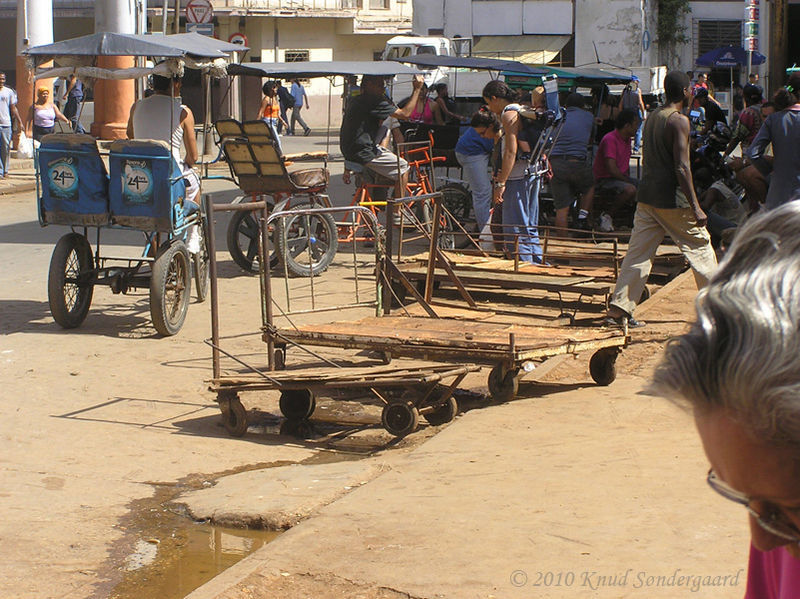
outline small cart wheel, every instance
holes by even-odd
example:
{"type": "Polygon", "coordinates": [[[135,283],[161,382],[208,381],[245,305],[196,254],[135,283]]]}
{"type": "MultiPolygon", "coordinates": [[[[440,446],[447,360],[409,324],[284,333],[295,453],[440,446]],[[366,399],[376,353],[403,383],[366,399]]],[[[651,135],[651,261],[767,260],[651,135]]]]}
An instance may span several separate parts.
{"type": "Polygon", "coordinates": [[[444,402],[438,406],[432,411],[424,414],[423,416],[430,425],[437,426],[450,422],[455,418],[458,412],[458,407],[455,398],[451,396],[444,402]]]}
{"type": "Polygon", "coordinates": [[[574,315],[571,314],[566,312],[561,312],[557,318],[559,320],[566,320],[568,325],[571,326],[575,325],[575,320],[574,315]]]}
{"type": "Polygon", "coordinates": [[[651,292],[649,288],[645,285],[645,286],[640,297],[638,304],[640,304],[645,301],[651,298],[651,292]]]}
{"type": "Polygon", "coordinates": [[[500,402],[504,402],[512,400],[517,395],[519,388],[519,381],[515,370],[507,370],[503,364],[497,364],[492,369],[488,378],[488,386],[490,394],[493,400],[500,402]]]}
{"type": "Polygon", "coordinates": [[[284,370],[286,366],[286,349],[279,347],[274,349],[274,366],[276,370],[284,370]]]}
{"type": "Polygon", "coordinates": [[[150,283],[150,310],[153,324],[158,333],[165,336],[174,335],[180,331],[185,320],[189,304],[191,289],[191,271],[189,255],[184,243],[175,239],[172,243],[162,248],[153,265],[150,283]]]}
{"type": "Polygon", "coordinates": [[[401,402],[387,404],[383,408],[381,418],[382,425],[389,433],[399,438],[404,437],[412,433],[417,429],[419,422],[419,413],[417,408],[409,403],[401,402]]]}
{"type": "Polygon", "coordinates": [[[93,259],[91,247],[86,237],[77,233],[70,233],[61,237],[55,246],[50,263],[48,281],[48,296],[50,311],[57,324],[66,329],[78,327],[87,316],[92,299],[95,275],[93,271],[93,259]]]}
{"type": "Polygon", "coordinates": [[[226,429],[231,436],[238,437],[242,437],[246,433],[248,425],[247,418],[247,412],[237,395],[235,395],[229,399],[225,399],[221,400],[223,423],[226,429]],[[222,402],[227,403],[227,409],[223,406],[222,402]]]}
{"type": "Polygon", "coordinates": [[[589,365],[590,373],[593,379],[598,385],[605,386],[609,385],[616,379],[616,361],[619,351],[615,348],[603,348],[594,353],[591,358],[589,365]]]}
{"type": "Polygon", "coordinates": [[[308,389],[294,389],[283,391],[280,396],[279,405],[281,413],[289,420],[305,420],[309,418],[314,411],[316,404],[315,398],[312,392],[308,389]]]}
{"type": "Polygon", "coordinates": [[[391,364],[392,360],[392,353],[388,351],[381,351],[380,354],[380,358],[381,362],[385,365],[387,365],[391,364]]]}

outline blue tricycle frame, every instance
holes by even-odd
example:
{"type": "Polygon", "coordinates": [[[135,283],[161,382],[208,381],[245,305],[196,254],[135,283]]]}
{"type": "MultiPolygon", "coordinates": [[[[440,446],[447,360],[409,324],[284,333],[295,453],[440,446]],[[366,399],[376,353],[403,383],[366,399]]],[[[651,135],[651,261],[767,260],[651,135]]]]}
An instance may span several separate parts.
{"type": "Polygon", "coordinates": [[[154,326],[161,335],[174,335],[181,329],[187,312],[191,293],[193,269],[198,302],[206,298],[208,286],[208,253],[206,242],[207,221],[197,207],[185,201],[186,184],[166,142],[150,140],[119,140],[111,144],[107,170],[93,137],[81,134],[52,134],[44,137],[35,157],[39,222],[42,227],[53,224],[70,226],[72,231],[59,238],[51,258],[48,280],[48,297],[50,309],[55,321],[64,328],[79,327],[88,314],[95,285],[108,285],[114,294],[125,293],[132,289],[149,288],[151,317],[154,326]],[[142,231],[145,241],[142,255],[129,258],[103,255],[101,251],[101,232],[104,228],[142,231]],[[190,255],[184,240],[189,229],[196,225],[200,236],[200,250],[190,255]],[[96,231],[94,249],[89,237],[90,228],[96,231]]]}

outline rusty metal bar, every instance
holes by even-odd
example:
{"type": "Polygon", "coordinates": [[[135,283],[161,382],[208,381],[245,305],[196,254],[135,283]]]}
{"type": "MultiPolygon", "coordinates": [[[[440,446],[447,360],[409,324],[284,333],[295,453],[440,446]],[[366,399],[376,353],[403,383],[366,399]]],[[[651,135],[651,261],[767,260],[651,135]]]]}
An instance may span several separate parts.
{"type": "Polygon", "coordinates": [[[218,378],[220,374],[219,329],[219,318],[218,283],[215,240],[214,225],[214,205],[209,194],[203,194],[203,207],[207,218],[208,226],[206,240],[209,257],[210,294],[211,308],[212,352],[212,368],[214,378],[218,378]]]}

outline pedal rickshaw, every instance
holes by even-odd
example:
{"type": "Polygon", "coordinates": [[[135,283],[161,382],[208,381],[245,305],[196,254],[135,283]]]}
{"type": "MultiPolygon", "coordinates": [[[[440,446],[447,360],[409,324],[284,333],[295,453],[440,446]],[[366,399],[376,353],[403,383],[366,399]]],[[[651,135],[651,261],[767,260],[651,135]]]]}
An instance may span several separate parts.
{"type": "MultiPolygon", "coordinates": [[[[202,211],[185,210],[186,185],[169,143],[155,140],[115,140],[110,146],[107,168],[94,138],[86,134],[57,133],[44,136],[35,156],[39,225],[66,225],[72,229],[58,240],[51,258],[48,280],[48,301],[54,320],[65,329],[79,327],[88,313],[95,285],[108,285],[115,295],[139,288],[149,288],[150,313],[154,327],[162,335],[174,335],[181,329],[188,309],[193,274],[198,302],[205,299],[208,287],[208,252],[205,240],[208,224],[202,211]],[[145,244],[140,256],[124,257],[105,255],[101,249],[101,232],[110,229],[124,229],[142,232],[145,244]],[[200,235],[199,250],[190,255],[184,239],[194,226],[200,235]],[[94,249],[88,231],[95,229],[94,249]]],[[[90,86],[98,79],[133,79],[155,74],[171,77],[187,68],[199,69],[207,76],[223,77],[229,55],[244,48],[193,34],[161,35],[138,35],[99,33],[25,50],[32,68],[51,60],[67,66],[35,70],[37,80],[74,74],[90,86]],[[99,56],[132,56],[164,60],[154,67],[111,70],[96,66],[99,56]]]]}

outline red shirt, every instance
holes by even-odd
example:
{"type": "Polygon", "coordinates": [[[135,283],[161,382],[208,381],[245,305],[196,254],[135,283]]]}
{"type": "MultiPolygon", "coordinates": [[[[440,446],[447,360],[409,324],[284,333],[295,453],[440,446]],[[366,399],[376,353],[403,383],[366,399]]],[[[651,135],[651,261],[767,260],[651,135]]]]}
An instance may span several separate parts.
{"type": "Polygon", "coordinates": [[[628,176],[630,171],[631,147],[631,140],[622,138],[617,128],[603,137],[599,145],[598,151],[594,159],[593,170],[595,180],[614,178],[606,166],[606,158],[613,158],[619,170],[623,175],[628,176]]]}
{"type": "Polygon", "coordinates": [[[745,599],[796,599],[800,590],[800,561],[795,559],[782,547],[766,552],[762,552],[751,546],[748,571],[747,589],[745,599]]]}

